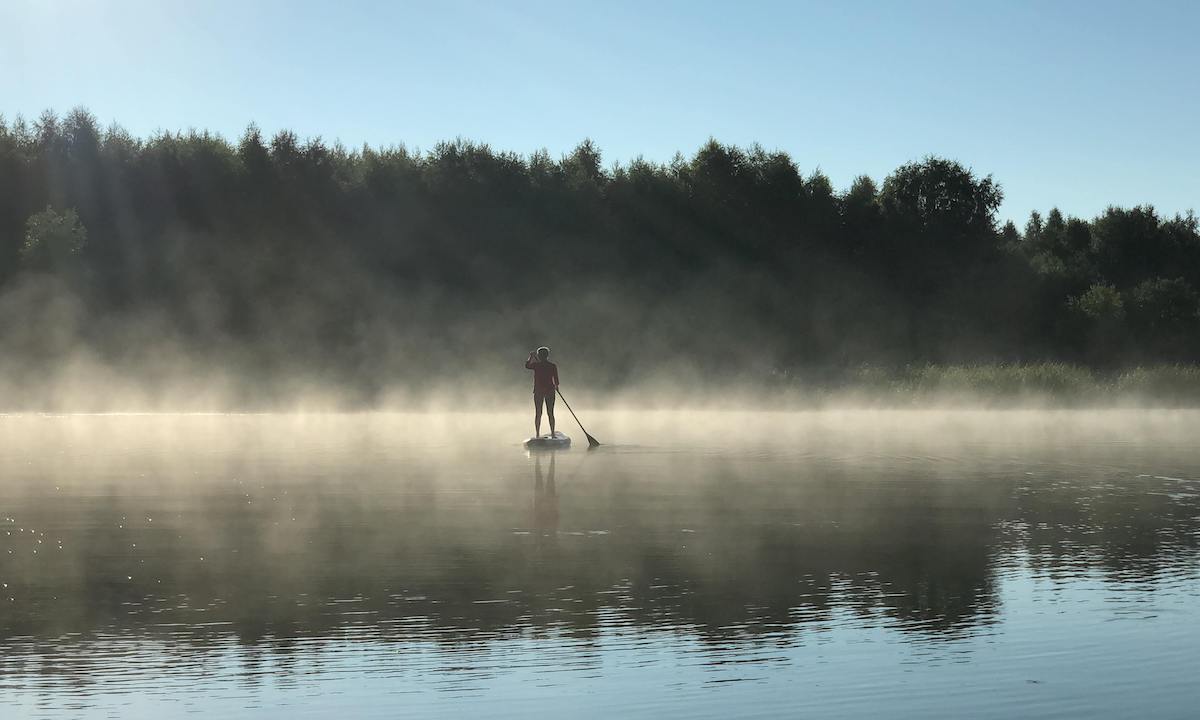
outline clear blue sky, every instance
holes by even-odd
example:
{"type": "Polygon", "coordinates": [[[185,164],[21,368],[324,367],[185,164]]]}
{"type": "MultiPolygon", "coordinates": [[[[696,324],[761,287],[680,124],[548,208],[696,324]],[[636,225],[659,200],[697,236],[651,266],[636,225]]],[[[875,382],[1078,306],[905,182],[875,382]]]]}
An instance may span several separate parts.
{"type": "Polygon", "coordinates": [[[1052,206],[1089,218],[1109,204],[1153,203],[1167,214],[1200,206],[1200,2],[973,2],[726,2],[638,0],[377,2],[213,0],[0,0],[0,112],[10,117],[84,105],[105,123],[116,121],[140,136],[162,129],[208,128],[235,139],[251,120],[268,132],[283,128],[352,145],[401,143],[422,148],[458,135],[524,153],[544,147],[557,156],[590,136],[612,162],[638,156],[667,161],[677,151],[689,154],[708,138],[789,151],[805,174],[820,166],[840,189],[862,172],[880,180],[899,164],[930,154],[949,156],[999,180],[1007,195],[1001,215],[1022,222],[1030,210],[1052,206]]]}

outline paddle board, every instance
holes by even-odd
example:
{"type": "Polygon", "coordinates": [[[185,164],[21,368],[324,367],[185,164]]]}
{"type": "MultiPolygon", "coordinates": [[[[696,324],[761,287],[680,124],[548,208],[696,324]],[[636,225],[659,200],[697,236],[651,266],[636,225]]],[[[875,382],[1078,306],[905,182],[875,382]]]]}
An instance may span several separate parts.
{"type": "Polygon", "coordinates": [[[558,449],[570,447],[571,439],[559,430],[551,436],[543,436],[527,439],[524,443],[525,447],[531,449],[558,449]]]}

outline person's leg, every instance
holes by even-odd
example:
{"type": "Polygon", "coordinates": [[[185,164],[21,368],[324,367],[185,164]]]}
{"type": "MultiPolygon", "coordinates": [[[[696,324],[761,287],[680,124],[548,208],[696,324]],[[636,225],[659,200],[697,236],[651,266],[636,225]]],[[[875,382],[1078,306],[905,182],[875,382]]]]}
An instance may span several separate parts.
{"type": "Polygon", "coordinates": [[[555,417],[554,413],[555,399],[555,395],[552,393],[547,395],[545,399],[547,416],[549,421],[551,437],[555,432],[555,417]]]}
{"type": "Polygon", "coordinates": [[[536,392],[533,397],[534,398],[535,416],[535,438],[540,436],[540,427],[542,416],[542,399],[536,392]]]}

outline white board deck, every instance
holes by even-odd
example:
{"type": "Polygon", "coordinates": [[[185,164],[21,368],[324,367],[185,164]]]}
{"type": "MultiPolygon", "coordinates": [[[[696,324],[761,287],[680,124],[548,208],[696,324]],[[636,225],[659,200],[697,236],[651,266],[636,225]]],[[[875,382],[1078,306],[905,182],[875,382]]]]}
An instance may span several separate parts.
{"type": "Polygon", "coordinates": [[[560,431],[551,436],[544,436],[529,438],[523,443],[526,448],[537,449],[543,449],[566,448],[570,446],[571,442],[570,438],[560,431]]]}

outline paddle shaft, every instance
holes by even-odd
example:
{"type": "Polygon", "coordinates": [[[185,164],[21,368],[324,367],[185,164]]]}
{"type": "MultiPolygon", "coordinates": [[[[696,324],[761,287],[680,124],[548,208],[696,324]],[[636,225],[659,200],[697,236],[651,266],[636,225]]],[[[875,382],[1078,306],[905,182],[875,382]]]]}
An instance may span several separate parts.
{"type": "Polygon", "coordinates": [[[600,445],[599,441],[598,441],[587,432],[569,404],[562,395],[561,391],[556,386],[556,391],[558,395],[584,433],[588,440],[589,446],[594,447],[600,445]]]}

